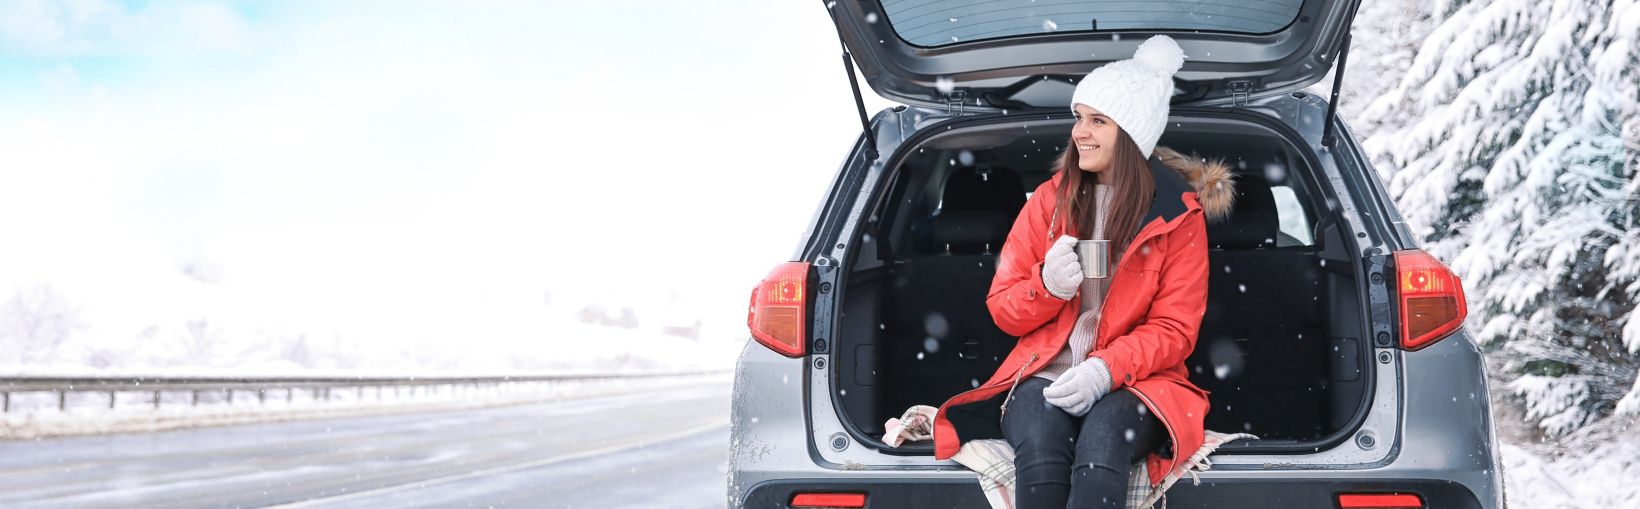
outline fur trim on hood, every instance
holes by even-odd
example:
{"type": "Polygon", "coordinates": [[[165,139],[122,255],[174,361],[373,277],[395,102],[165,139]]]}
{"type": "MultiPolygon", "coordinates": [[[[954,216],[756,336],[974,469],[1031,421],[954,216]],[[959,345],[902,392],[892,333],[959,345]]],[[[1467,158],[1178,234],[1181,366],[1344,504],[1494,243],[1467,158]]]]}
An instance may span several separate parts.
{"type": "Polygon", "coordinates": [[[1154,155],[1159,158],[1163,164],[1177,171],[1197,192],[1198,201],[1202,207],[1209,223],[1218,223],[1228,218],[1232,210],[1236,193],[1232,169],[1220,159],[1209,160],[1198,157],[1187,156],[1167,147],[1157,146],[1154,155]]]}

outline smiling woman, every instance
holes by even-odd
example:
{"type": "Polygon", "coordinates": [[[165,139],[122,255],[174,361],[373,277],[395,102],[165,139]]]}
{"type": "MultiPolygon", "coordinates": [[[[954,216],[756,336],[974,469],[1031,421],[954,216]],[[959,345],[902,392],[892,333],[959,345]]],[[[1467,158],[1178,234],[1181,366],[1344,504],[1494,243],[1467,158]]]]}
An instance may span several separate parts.
{"type": "Polygon", "coordinates": [[[1279,31],[1297,17],[1302,0],[1263,0],[1247,1],[1229,0],[1133,1],[1091,0],[1047,3],[1027,9],[997,8],[987,0],[882,0],[882,7],[895,31],[903,40],[914,45],[932,47],[995,38],[1064,31],[1182,30],[1262,34],[1279,31]]]}

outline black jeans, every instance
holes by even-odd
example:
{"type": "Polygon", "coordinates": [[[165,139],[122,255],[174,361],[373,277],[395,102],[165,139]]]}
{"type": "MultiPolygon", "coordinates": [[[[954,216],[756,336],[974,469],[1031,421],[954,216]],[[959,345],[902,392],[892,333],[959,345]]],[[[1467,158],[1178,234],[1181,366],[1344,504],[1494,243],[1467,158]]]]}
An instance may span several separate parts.
{"type": "Polygon", "coordinates": [[[1035,377],[1020,381],[1006,409],[1002,424],[1003,434],[1016,451],[1016,507],[1021,509],[1064,508],[1123,508],[1132,464],[1156,449],[1167,437],[1165,429],[1136,396],[1125,390],[1118,389],[1096,401],[1085,416],[1078,418],[1045,401],[1041,391],[1052,382],[1035,377]]]}

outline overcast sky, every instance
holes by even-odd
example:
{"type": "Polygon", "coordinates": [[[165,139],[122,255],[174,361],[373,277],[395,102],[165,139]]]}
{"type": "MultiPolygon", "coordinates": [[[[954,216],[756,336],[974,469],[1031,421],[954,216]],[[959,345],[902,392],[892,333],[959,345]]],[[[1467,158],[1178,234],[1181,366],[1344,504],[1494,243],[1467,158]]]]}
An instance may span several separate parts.
{"type": "MultiPolygon", "coordinates": [[[[8,0],[0,7],[0,291],[47,283],[80,306],[104,341],[119,341],[146,323],[209,315],[269,326],[336,331],[365,344],[442,341],[477,330],[497,349],[511,343],[509,324],[542,312],[547,293],[562,308],[588,302],[651,305],[678,291],[712,320],[744,323],[746,294],[759,277],[790,254],[859,127],[835,35],[821,1],[217,2],[8,0]]],[[[871,111],[889,104],[872,96],[871,111]]]]}

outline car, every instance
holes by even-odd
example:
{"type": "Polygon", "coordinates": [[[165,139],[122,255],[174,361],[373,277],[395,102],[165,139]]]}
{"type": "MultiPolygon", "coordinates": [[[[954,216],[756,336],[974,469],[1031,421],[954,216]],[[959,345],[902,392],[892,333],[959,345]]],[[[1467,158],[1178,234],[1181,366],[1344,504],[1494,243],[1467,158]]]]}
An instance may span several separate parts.
{"type": "Polygon", "coordinates": [[[972,470],[935,456],[930,441],[890,447],[883,442],[885,423],[913,405],[936,405],[987,380],[1017,340],[997,329],[984,303],[1002,243],[1028,192],[1047,179],[1073,125],[1069,104],[1077,79],[1104,62],[1126,58],[1151,34],[1169,34],[1187,53],[1160,146],[1232,166],[1237,196],[1229,219],[1209,225],[1209,298],[1194,352],[1187,361],[1192,382],[1211,393],[1207,429],[1256,435],[1220,447],[1199,479],[1174,484],[1166,493],[1168,508],[1381,507],[1498,508],[1506,504],[1481,352],[1462,324],[1467,311],[1460,281],[1439,261],[1419,248],[1357,140],[1333,108],[1344,74],[1355,0],[1211,4],[1186,1],[1031,4],[830,0],[824,3],[841,39],[863,126],[791,259],[779,262],[753,290],[748,312],[750,336],[737,362],[732,395],[728,495],[730,507],[989,507],[972,470]],[[899,104],[867,118],[852,65],[874,92],[899,104]],[[1337,68],[1330,100],[1305,90],[1337,68]]]}

